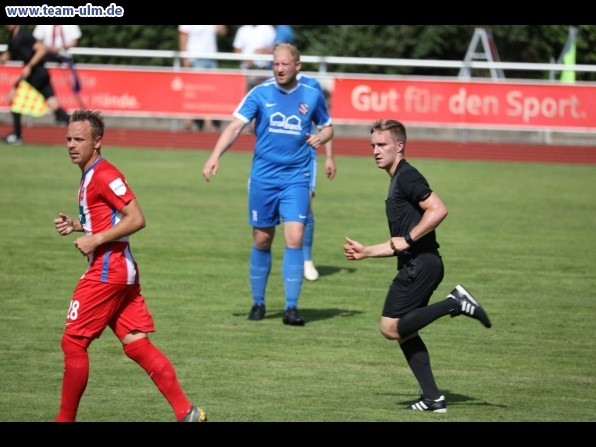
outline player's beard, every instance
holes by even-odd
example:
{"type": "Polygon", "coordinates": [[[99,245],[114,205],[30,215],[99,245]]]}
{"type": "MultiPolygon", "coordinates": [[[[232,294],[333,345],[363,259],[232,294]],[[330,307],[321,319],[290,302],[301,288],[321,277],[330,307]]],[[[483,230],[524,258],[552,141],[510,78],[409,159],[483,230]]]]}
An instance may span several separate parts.
{"type": "Polygon", "coordinates": [[[291,76],[290,74],[286,73],[282,74],[284,75],[276,75],[275,77],[278,84],[282,87],[286,89],[292,88],[296,83],[296,75],[291,76]]]}

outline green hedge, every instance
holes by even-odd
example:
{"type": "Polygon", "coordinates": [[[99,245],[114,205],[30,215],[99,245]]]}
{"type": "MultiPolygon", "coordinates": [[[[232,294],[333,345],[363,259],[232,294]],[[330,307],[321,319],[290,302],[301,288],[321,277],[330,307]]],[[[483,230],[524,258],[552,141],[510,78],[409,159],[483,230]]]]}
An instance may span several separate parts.
{"type": "MultiPolygon", "coordinates": [[[[298,45],[303,55],[451,60],[463,61],[476,27],[485,27],[492,35],[502,62],[548,63],[558,58],[567,39],[569,29],[568,25],[395,25],[293,25],[298,45]]],[[[178,43],[177,25],[81,25],[83,36],[78,43],[81,47],[176,50],[178,43]]],[[[331,69],[336,72],[442,76],[457,76],[457,68],[451,71],[440,68],[396,67],[345,65],[340,66],[334,65],[331,69]]],[[[576,64],[596,64],[596,25],[579,25],[576,64]]],[[[94,63],[163,66],[171,65],[172,61],[167,59],[80,56],[76,59],[82,63],[94,63]]],[[[233,36],[240,25],[229,25],[228,34],[219,40],[219,50],[223,52],[233,52],[233,36]]],[[[516,72],[507,70],[507,78],[545,79],[549,74],[543,71],[522,71],[516,72]]],[[[596,73],[576,73],[576,79],[582,81],[596,81],[596,73]]],[[[237,68],[237,61],[220,61],[220,68],[237,68]]],[[[0,32],[0,42],[6,43],[8,36],[3,26],[0,32]]],[[[317,68],[305,66],[306,71],[317,68]]]]}

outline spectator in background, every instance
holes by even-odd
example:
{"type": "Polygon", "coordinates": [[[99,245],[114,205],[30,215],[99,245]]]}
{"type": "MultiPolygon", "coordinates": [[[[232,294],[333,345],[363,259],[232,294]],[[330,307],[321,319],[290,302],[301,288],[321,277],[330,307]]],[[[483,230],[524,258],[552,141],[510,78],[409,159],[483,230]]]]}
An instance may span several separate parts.
{"type": "Polygon", "coordinates": [[[60,64],[64,63],[68,65],[72,76],[72,89],[82,107],[82,101],[78,95],[81,89],[81,84],[77,74],[73,57],[69,54],[68,50],[77,46],[79,40],[83,35],[78,25],[37,25],[32,33],[36,39],[44,42],[48,50],[45,58],[47,62],[54,62],[60,64]]]}
{"type": "MultiPolygon", "coordinates": [[[[41,93],[45,99],[48,106],[54,113],[57,124],[68,125],[69,115],[61,106],[54,92],[49,73],[45,65],[45,56],[47,52],[47,48],[43,41],[36,39],[31,31],[18,25],[5,25],[10,35],[6,51],[0,55],[0,65],[9,60],[21,60],[24,64],[18,80],[8,94],[8,102],[12,103],[19,83],[23,79],[41,93]]],[[[13,131],[2,139],[3,143],[14,145],[22,145],[22,134],[21,113],[11,112],[13,120],[13,131]]]]}
{"type": "MultiPolygon", "coordinates": [[[[198,53],[214,53],[218,52],[217,37],[226,35],[228,31],[227,25],[178,25],[179,37],[179,50],[198,53]]],[[[218,61],[215,59],[201,58],[182,58],[182,66],[187,68],[202,69],[207,69],[209,70],[218,68],[218,61]]],[[[200,130],[209,131],[216,131],[220,125],[219,121],[207,117],[203,119],[185,120],[183,127],[187,130],[191,130],[193,121],[200,130]]]]}
{"type": "MultiPolygon", "coordinates": [[[[233,43],[234,52],[242,54],[272,54],[275,43],[276,31],[274,25],[241,25],[238,29],[235,35],[233,43]]],[[[258,60],[246,59],[241,64],[241,68],[248,69],[267,69],[271,68],[271,62],[268,60],[258,60]]],[[[256,85],[263,81],[263,77],[248,76],[247,85],[249,90],[256,85]]]]}
{"type": "Polygon", "coordinates": [[[288,43],[295,44],[295,35],[293,29],[290,25],[275,25],[276,34],[274,42],[274,46],[280,43],[288,43]]]}
{"type": "Polygon", "coordinates": [[[46,56],[46,61],[60,63],[64,62],[64,59],[71,59],[68,49],[78,46],[78,40],[82,37],[82,33],[78,25],[37,25],[33,32],[35,38],[44,42],[48,49],[46,56]]]}

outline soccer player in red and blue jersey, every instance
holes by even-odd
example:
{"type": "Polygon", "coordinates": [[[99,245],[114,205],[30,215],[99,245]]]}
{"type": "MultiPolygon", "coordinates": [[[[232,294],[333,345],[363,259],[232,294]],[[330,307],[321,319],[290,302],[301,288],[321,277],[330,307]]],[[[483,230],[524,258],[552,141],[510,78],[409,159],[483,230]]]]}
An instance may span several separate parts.
{"type": "Polygon", "coordinates": [[[191,403],[181,388],[172,363],[148,338],[148,333],[155,331],[154,321],[141,292],[138,267],[129,244],[129,236],[145,227],[145,219],[136,197],[122,173],[102,156],[101,151],[105,125],[102,115],[96,111],[76,110],[70,118],[66,136],[67,149],[72,162],[80,167],[82,175],[78,193],[78,220],[60,212],[54,223],[59,235],[66,236],[76,231],[85,233],[74,241],[75,246],[88,262],[88,266],[75,288],[68,310],[61,344],[64,355],[64,368],[60,408],[55,422],[75,422],[81,397],[87,386],[89,374],[88,348],[92,341],[100,337],[106,327],[110,328],[121,342],[125,354],[144,369],[170,404],[177,420],[183,422],[206,422],[206,413],[191,403]]]}
{"type": "Polygon", "coordinates": [[[265,316],[265,293],[272,262],[271,248],[277,226],[283,221],[285,248],[282,264],[282,272],[285,289],[285,305],[282,320],[285,325],[303,326],[306,320],[298,314],[298,301],[303,282],[304,268],[303,242],[304,228],[308,217],[310,204],[311,148],[317,148],[326,143],[333,137],[333,128],[324,97],[320,90],[301,83],[297,78],[301,65],[299,51],[292,44],[282,43],[275,47],[273,54],[273,72],[275,79],[258,85],[249,91],[233,113],[233,119],[220,136],[211,155],[204,165],[202,172],[205,180],[209,181],[219,168],[219,159],[235,142],[245,126],[254,119],[256,140],[248,188],[248,221],[254,230],[250,260],[250,281],[253,298],[253,305],[247,318],[251,321],[262,320],[265,316]],[[319,132],[313,132],[313,125],[317,128],[319,132]]]}

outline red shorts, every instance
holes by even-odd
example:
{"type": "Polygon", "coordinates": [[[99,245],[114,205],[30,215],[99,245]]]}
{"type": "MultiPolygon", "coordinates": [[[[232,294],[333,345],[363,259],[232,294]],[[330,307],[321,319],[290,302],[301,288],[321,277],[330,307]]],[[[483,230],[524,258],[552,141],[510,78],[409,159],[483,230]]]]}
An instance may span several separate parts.
{"type": "Polygon", "coordinates": [[[120,341],[128,334],[135,330],[143,332],[154,332],[155,328],[153,318],[148,309],[144,298],[141,294],[140,285],[110,284],[82,279],[75,288],[66,319],[65,333],[76,336],[81,336],[92,339],[99,338],[105,328],[109,326],[120,341]]]}

